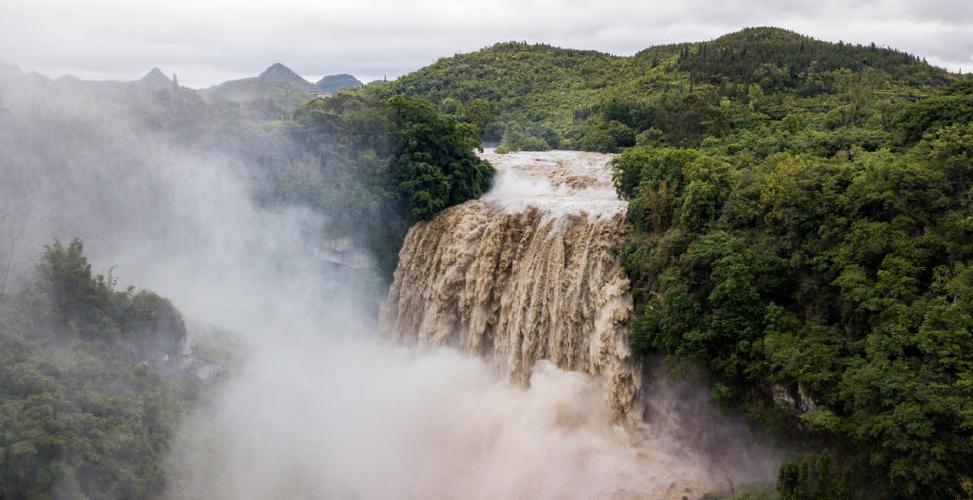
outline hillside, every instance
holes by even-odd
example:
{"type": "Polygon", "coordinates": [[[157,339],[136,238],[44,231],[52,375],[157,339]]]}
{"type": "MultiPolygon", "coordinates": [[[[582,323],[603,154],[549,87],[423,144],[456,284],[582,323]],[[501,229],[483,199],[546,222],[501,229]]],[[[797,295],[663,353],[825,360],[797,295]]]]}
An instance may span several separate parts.
{"type": "Polygon", "coordinates": [[[382,87],[380,91],[420,96],[439,103],[443,111],[469,115],[469,120],[479,125],[486,141],[499,141],[505,131],[515,139],[523,135],[543,138],[549,147],[613,150],[634,144],[636,134],[654,128],[671,144],[698,145],[704,136],[726,131],[725,117],[767,94],[775,94],[775,103],[764,108],[758,118],[781,119],[785,113],[779,104],[786,100],[789,106],[815,112],[837,103],[865,77],[867,87],[880,88],[887,103],[903,103],[941,88],[956,77],[905,53],[885,48],[825,42],[777,28],[751,28],[710,41],[653,47],[629,57],[515,42],[501,43],[476,52],[445,58],[382,87]],[[692,127],[682,117],[696,116],[692,127]]]}
{"type": "Polygon", "coordinates": [[[228,81],[199,91],[204,97],[213,98],[243,103],[262,103],[261,108],[273,108],[273,112],[265,113],[271,116],[278,116],[286,110],[292,110],[312,98],[311,84],[287,67],[280,63],[274,63],[258,76],[228,81]]]}
{"type": "Polygon", "coordinates": [[[306,89],[288,82],[262,80],[258,78],[247,78],[224,82],[216,86],[200,91],[203,96],[214,97],[230,101],[241,102],[264,100],[270,101],[285,109],[292,109],[302,104],[313,97],[306,89]]]}
{"type": "Polygon", "coordinates": [[[369,92],[420,95],[478,128],[485,139],[501,142],[498,151],[568,148],[621,153],[614,162],[614,180],[634,229],[621,257],[633,286],[636,317],[629,340],[635,353],[646,358],[666,356],[671,366],[704,368],[710,379],[711,398],[799,453],[781,468],[776,493],[786,499],[917,498],[968,498],[973,496],[973,335],[973,206],[970,202],[973,143],[973,80],[929,65],[917,57],[888,48],[825,42],[776,28],[752,28],[704,42],[652,47],[629,57],[517,43],[498,44],[480,51],[446,58],[387,85],[369,86],[369,92]]]}
{"type": "MultiPolygon", "coordinates": [[[[871,68],[884,72],[892,81],[914,87],[946,83],[947,75],[943,70],[931,66],[914,56],[886,47],[880,47],[873,43],[866,46],[821,41],[786,30],[770,28],[750,28],[723,36],[712,41],[678,46],[681,53],[677,67],[681,71],[688,72],[696,82],[719,84],[723,82],[757,83],[766,88],[787,88],[797,90],[806,96],[833,90],[821,81],[823,75],[843,69],[858,72],[871,68]]],[[[636,58],[654,57],[650,49],[637,54],[636,58]]]]}
{"type": "Polygon", "coordinates": [[[359,88],[363,86],[363,83],[353,76],[349,74],[337,74],[335,75],[327,75],[320,79],[316,84],[322,91],[332,93],[342,89],[353,88],[359,88]]]}
{"type": "Polygon", "coordinates": [[[350,74],[328,75],[317,82],[312,84],[281,63],[274,63],[257,77],[246,78],[228,81],[202,91],[203,95],[247,104],[251,107],[260,108],[263,115],[278,117],[287,112],[292,111],[316,96],[326,96],[343,89],[361,88],[363,84],[350,74]]]}
{"type": "MultiPolygon", "coordinates": [[[[9,159],[5,200],[43,201],[57,210],[90,221],[119,236],[117,222],[144,223],[103,192],[151,202],[120,175],[163,155],[188,169],[227,161],[262,209],[301,220],[278,229],[310,238],[293,249],[315,261],[299,271],[337,264],[315,252],[338,235],[371,254],[383,279],[392,277],[409,227],[490,190],[495,168],[474,154],[483,139],[500,142],[496,152],[569,148],[619,153],[611,163],[612,182],[626,210],[621,253],[618,289],[632,294],[629,320],[611,316],[642,366],[700,375],[710,400],[789,453],[774,491],[739,499],[973,498],[973,121],[973,80],[932,67],[912,55],[876,46],[823,42],[775,28],[753,28],[708,41],[652,47],[630,56],[510,42],[447,58],[401,78],[318,99],[314,90],[343,77],[311,84],[279,63],[257,77],[231,81],[201,92],[175,85],[153,69],[143,82],[88,82],[68,76],[53,80],[0,63],[0,157],[9,159]],[[48,183],[64,187],[42,197],[31,194],[48,183]]],[[[114,276],[92,275],[79,241],[46,249],[34,280],[24,291],[0,295],[0,377],[17,383],[0,386],[0,430],[0,498],[67,496],[153,498],[163,493],[172,422],[198,397],[199,381],[152,365],[186,336],[180,322],[158,321],[179,316],[170,303],[150,292],[114,291],[114,276]]],[[[255,213],[234,208],[207,215],[247,248],[259,241],[276,248],[292,241],[267,230],[278,219],[258,217],[259,227],[239,232],[235,220],[255,213]]],[[[560,274],[561,261],[593,247],[583,238],[522,274],[560,274]]],[[[205,205],[169,194],[154,182],[142,182],[146,193],[174,204],[177,215],[205,205]]],[[[248,248],[238,269],[291,266],[279,253],[264,264],[248,248]]],[[[203,172],[180,176],[194,186],[234,187],[203,172]]],[[[299,295],[280,288],[281,278],[261,287],[289,304],[299,295]]],[[[142,209],[157,234],[167,235],[166,218],[142,209]]],[[[557,439],[583,431],[572,411],[557,439]]],[[[523,240],[515,226],[496,245],[523,240]]],[[[685,426],[684,432],[711,434],[709,427],[685,426]]],[[[536,287],[555,298],[565,287],[536,287]]],[[[713,446],[735,460],[732,446],[713,446]]],[[[276,372],[281,357],[265,365],[276,372]]]]}
{"type": "Polygon", "coordinates": [[[172,85],[172,80],[168,77],[158,68],[152,68],[140,81],[142,86],[152,91],[165,90],[169,89],[172,85]]]}
{"type": "Polygon", "coordinates": [[[309,82],[281,63],[277,62],[269,67],[257,77],[260,81],[277,82],[283,82],[292,84],[298,86],[302,86],[309,85],[309,82]]]}
{"type": "Polygon", "coordinates": [[[161,496],[166,485],[164,464],[180,418],[199,395],[201,382],[189,369],[181,353],[188,335],[181,315],[169,301],[149,291],[116,291],[114,278],[93,274],[78,239],[65,246],[56,241],[41,254],[29,287],[18,293],[0,293],[0,442],[0,498],[149,498],[161,496]]]}
{"type": "Polygon", "coordinates": [[[489,104],[500,123],[509,121],[540,123],[556,126],[561,132],[571,123],[574,111],[585,106],[596,97],[599,91],[615,82],[622,81],[627,59],[593,51],[563,49],[547,45],[530,45],[517,42],[497,43],[483,50],[441,59],[435,63],[398,79],[389,85],[389,91],[424,97],[438,103],[449,112],[480,99],[489,104]]]}

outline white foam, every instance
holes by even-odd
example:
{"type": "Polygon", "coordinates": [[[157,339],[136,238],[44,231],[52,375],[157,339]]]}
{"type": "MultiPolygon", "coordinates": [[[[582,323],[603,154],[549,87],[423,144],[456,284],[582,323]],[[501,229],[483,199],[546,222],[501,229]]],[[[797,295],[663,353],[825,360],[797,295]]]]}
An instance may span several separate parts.
{"type": "Polygon", "coordinates": [[[489,147],[480,155],[496,167],[497,173],[493,188],[480,199],[494,204],[509,212],[520,212],[532,206],[550,213],[555,216],[585,213],[592,217],[611,216],[625,211],[628,203],[618,198],[611,181],[611,168],[609,163],[614,156],[609,154],[575,151],[556,150],[541,152],[522,152],[499,154],[489,147]]]}

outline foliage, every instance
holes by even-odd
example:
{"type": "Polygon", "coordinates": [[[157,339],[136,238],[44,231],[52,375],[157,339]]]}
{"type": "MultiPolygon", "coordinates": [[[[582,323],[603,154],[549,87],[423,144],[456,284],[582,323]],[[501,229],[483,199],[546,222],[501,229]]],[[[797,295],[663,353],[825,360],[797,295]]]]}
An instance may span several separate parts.
{"type": "MultiPolygon", "coordinates": [[[[507,124],[500,143],[496,152],[503,153],[518,151],[546,151],[553,148],[544,135],[551,137],[550,130],[541,126],[525,127],[515,123],[507,124]]],[[[556,141],[556,135],[552,139],[556,141]]]]}
{"type": "Polygon", "coordinates": [[[947,125],[973,122],[973,85],[946,95],[938,95],[909,104],[892,118],[900,132],[900,143],[909,144],[917,142],[927,132],[947,125]]]}
{"type": "Polygon", "coordinates": [[[0,297],[0,498],[143,498],[161,495],[165,485],[163,462],[178,418],[198,392],[198,379],[175,369],[175,360],[166,357],[177,355],[186,332],[177,313],[167,301],[150,292],[115,291],[113,278],[93,274],[77,239],[66,247],[57,242],[47,248],[37,267],[33,287],[17,295],[0,297]]]}
{"type": "Polygon", "coordinates": [[[430,103],[419,99],[402,96],[395,96],[386,102],[384,108],[390,120],[390,128],[394,139],[390,166],[397,190],[404,200],[411,218],[409,223],[428,218],[443,208],[461,203],[465,200],[478,197],[488,189],[492,180],[493,168],[485,161],[478,158],[473,151],[480,143],[475,127],[458,123],[438,113],[430,103]]]}
{"type": "Polygon", "coordinates": [[[943,72],[926,65],[915,56],[873,44],[866,46],[841,43],[835,44],[824,43],[786,30],[763,28],[749,28],[706,42],[679,45],[679,68],[690,73],[694,81],[718,84],[727,81],[759,84],[766,93],[789,88],[809,96],[833,91],[836,84],[836,72],[843,70],[858,72],[872,68],[880,68],[894,80],[916,85],[930,84],[944,77],[943,72]]]}
{"type": "Polygon", "coordinates": [[[777,485],[778,498],[782,500],[845,500],[853,498],[852,487],[852,478],[847,472],[839,477],[832,465],[830,455],[826,454],[817,455],[812,468],[809,461],[791,461],[784,463],[780,469],[777,485]]]}
{"type": "Polygon", "coordinates": [[[268,205],[299,205],[315,211],[327,219],[321,233],[349,239],[374,257],[384,280],[390,278],[396,264],[398,252],[409,226],[447,207],[481,195],[492,182],[493,168],[473,151],[481,146],[476,124],[492,118],[490,105],[480,100],[457,112],[472,123],[458,121],[457,116],[443,114],[425,100],[405,96],[379,97],[366,92],[343,92],[327,99],[311,99],[289,114],[272,101],[251,101],[246,105],[217,99],[206,102],[190,90],[159,92],[141,111],[142,122],[151,133],[161,134],[180,146],[203,150],[230,151],[253,166],[258,201],[268,205]]]}
{"type": "MultiPolygon", "coordinates": [[[[259,166],[259,199],[266,204],[301,204],[329,217],[325,233],[348,235],[372,252],[389,276],[408,225],[487,190],[493,170],[472,153],[481,140],[499,142],[499,151],[566,148],[616,152],[614,180],[634,228],[621,257],[634,285],[637,317],[630,338],[637,355],[657,351],[705,366],[714,377],[713,396],[747,413],[758,423],[800,438],[806,458],[781,468],[777,491],[783,498],[904,497],[970,497],[973,431],[973,239],[973,128],[973,81],[933,67],[911,55],[880,47],[827,43],[778,29],[756,27],[706,42],[652,47],[630,57],[513,42],[447,58],[395,81],[304,103],[290,114],[290,94],[261,87],[262,98],[239,103],[178,88],[160,93],[141,111],[148,129],[201,148],[230,149],[259,166]]],[[[44,264],[70,293],[47,290],[47,313],[83,344],[128,343],[136,330],[118,309],[154,311],[153,300],[119,299],[110,278],[93,278],[68,247],[44,264]]]]}
{"type": "Polygon", "coordinates": [[[340,90],[351,88],[359,88],[363,86],[363,83],[353,76],[349,74],[337,74],[335,75],[327,75],[321,78],[317,83],[318,87],[323,91],[328,92],[336,92],[340,90]]]}
{"type": "Polygon", "coordinates": [[[287,202],[309,205],[333,217],[332,227],[342,233],[355,236],[376,256],[381,272],[390,277],[406,232],[413,223],[431,216],[442,209],[479,196],[489,188],[494,172],[493,167],[476,156],[473,150],[480,146],[475,126],[461,123],[440,113],[429,103],[416,98],[397,96],[382,100],[356,95],[341,95],[328,99],[311,101],[296,112],[291,132],[298,139],[300,155],[290,169],[281,171],[281,180],[273,197],[287,202]]]}
{"type": "Polygon", "coordinates": [[[584,150],[608,153],[616,152],[623,147],[629,147],[635,145],[635,134],[633,130],[625,124],[614,120],[600,123],[586,130],[578,142],[578,146],[584,150]]]}
{"type": "MultiPolygon", "coordinates": [[[[854,471],[861,484],[882,497],[947,497],[968,494],[963,487],[973,475],[973,319],[973,306],[967,303],[973,243],[970,169],[973,156],[973,124],[940,127],[907,151],[866,151],[858,145],[830,158],[814,154],[726,155],[714,142],[703,150],[642,147],[629,149],[614,160],[614,179],[620,196],[630,199],[629,217],[638,231],[626,246],[623,261],[635,284],[638,317],[630,338],[637,352],[663,351],[706,366],[742,409],[776,401],[780,413],[791,418],[791,428],[803,430],[812,447],[834,450],[841,470],[854,471]],[[780,399],[775,388],[791,395],[780,399]]],[[[783,467],[779,484],[783,498],[836,498],[804,494],[807,475],[791,465],[783,467]]],[[[794,126],[779,129],[778,135],[793,134],[794,126]]]]}
{"type": "MultiPolygon", "coordinates": [[[[423,97],[439,105],[441,110],[467,120],[457,110],[474,104],[490,106],[492,121],[475,121],[484,140],[496,141],[505,124],[541,125],[554,133],[543,138],[552,146],[610,152],[632,145],[644,131],[643,143],[698,147],[705,138],[755,131],[796,111],[782,126],[794,133],[800,132],[804,114],[812,114],[815,127],[830,113],[830,128],[863,127],[874,115],[875,105],[906,105],[948,85],[955,77],[908,54],[882,47],[828,43],[776,28],[751,28],[707,42],[652,47],[629,57],[515,42],[497,44],[476,52],[446,58],[390,83],[369,86],[369,91],[379,95],[405,94],[423,97]]],[[[946,120],[958,121],[966,111],[953,111],[945,102],[937,108],[946,120]]],[[[841,143],[838,137],[819,139],[841,143]]]]}
{"type": "MultiPolygon", "coordinates": [[[[614,180],[620,196],[630,201],[628,215],[637,230],[626,244],[623,261],[635,287],[637,316],[630,341],[638,354],[658,351],[705,366],[716,377],[714,395],[784,432],[799,435],[809,449],[834,457],[836,462],[817,472],[807,464],[783,467],[778,492],[786,498],[838,498],[865,492],[878,497],[969,496],[973,410],[971,317],[963,289],[971,256],[970,193],[970,81],[931,66],[911,55],[881,47],[826,43],[783,30],[755,27],[708,42],[654,47],[628,58],[509,42],[444,60],[372,91],[424,96],[449,111],[475,99],[489,102],[498,121],[552,130],[562,147],[621,153],[615,160],[614,180]]],[[[511,135],[500,150],[517,149],[524,138],[511,135]]]]}

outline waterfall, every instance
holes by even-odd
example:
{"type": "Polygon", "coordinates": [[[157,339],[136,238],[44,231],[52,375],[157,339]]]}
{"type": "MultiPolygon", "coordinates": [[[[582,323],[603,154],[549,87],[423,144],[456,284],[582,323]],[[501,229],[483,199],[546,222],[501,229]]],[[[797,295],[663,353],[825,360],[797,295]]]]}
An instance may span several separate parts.
{"type": "MultiPolygon", "coordinates": [[[[355,321],[346,307],[320,307],[325,301],[352,295],[355,287],[320,287],[320,275],[308,271],[333,255],[310,254],[303,243],[285,239],[306,233],[292,230],[291,215],[275,212],[251,232],[290,243],[265,249],[257,262],[287,262],[289,266],[256,266],[249,241],[228,240],[240,250],[201,252],[224,260],[229,267],[202,266],[203,283],[221,283],[225,276],[237,277],[229,297],[245,306],[216,317],[248,328],[246,360],[182,426],[173,448],[170,499],[216,498],[505,499],[695,499],[728,483],[771,477],[775,468],[758,468],[763,451],[742,445],[745,428],[732,425],[708,406],[708,392],[667,378],[661,365],[646,373],[643,390],[625,338],[633,316],[630,285],[618,263],[620,246],[628,230],[624,217],[626,206],[611,189],[608,156],[589,153],[555,152],[497,155],[485,154],[500,170],[494,188],[482,199],[454,207],[410,229],[393,284],[382,307],[381,328],[389,342],[373,337],[370,323],[355,321]],[[264,268],[274,269],[275,283],[264,276],[264,268]]],[[[214,227],[229,234],[240,228],[214,227]]]]}
{"type": "Polygon", "coordinates": [[[482,198],[452,207],[414,226],[407,235],[389,293],[381,311],[380,324],[383,334],[406,344],[449,345],[492,360],[515,381],[527,383],[534,365],[546,359],[560,368],[587,373],[604,384],[609,405],[615,415],[629,421],[637,418],[636,404],[641,381],[633,367],[627,336],[632,316],[631,286],[619,262],[619,252],[629,228],[625,220],[626,203],[618,199],[611,184],[610,155],[568,151],[530,152],[498,154],[488,149],[483,156],[499,169],[495,187],[482,198]]]}

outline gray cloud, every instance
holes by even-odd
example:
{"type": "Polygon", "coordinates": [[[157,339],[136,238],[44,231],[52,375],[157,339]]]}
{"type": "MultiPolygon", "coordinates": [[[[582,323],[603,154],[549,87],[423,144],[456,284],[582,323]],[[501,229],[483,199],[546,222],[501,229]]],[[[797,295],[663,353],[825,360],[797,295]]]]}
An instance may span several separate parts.
{"type": "Polygon", "coordinates": [[[397,76],[454,53],[478,49],[498,41],[523,40],[627,54],[655,44],[709,39],[747,26],[770,25],[792,29],[821,39],[886,45],[911,52],[954,71],[973,69],[973,11],[966,0],[864,0],[850,4],[842,0],[760,2],[749,0],[690,0],[680,1],[482,0],[478,1],[420,0],[405,2],[362,0],[355,2],[283,0],[268,3],[221,0],[150,0],[136,1],[102,0],[5,0],[0,6],[0,58],[52,76],[68,73],[90,78],[136,79],[154,65],[179,74],[182,82],[199,87],[227,79],[254,75],[276,60],[309,77],[345,71],[365,79],[397,76]]]}

